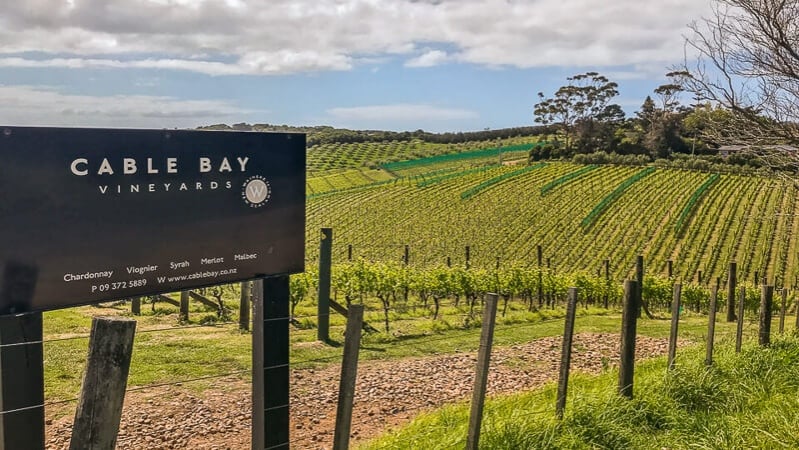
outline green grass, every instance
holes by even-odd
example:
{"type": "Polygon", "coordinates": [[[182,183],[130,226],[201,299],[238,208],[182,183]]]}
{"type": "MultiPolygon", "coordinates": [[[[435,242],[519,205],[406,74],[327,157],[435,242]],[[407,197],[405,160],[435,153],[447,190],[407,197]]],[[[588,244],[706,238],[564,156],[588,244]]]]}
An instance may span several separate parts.
{"type": "MultiPolygon", "coordinates": [[[[799,416],[799,339],[793,337],[778,338],[770,348],[762,349],[747,341],[742,354],[735,354],[730,341],[722,342],[717,348],[714,367],[704,367],[704,347],[696,346],[679,350],[677,369],[667,374],[664,357],[641,363],[636,366],[634,400],[626,400],[616,395],[617,373],[614,369],[597,376],[575,375],[570,381],[566,413],[562,421],[555,420],[554,412],[556,390],[553,384],[535,391],[490,399],[487,403],[483,421],[480,449],[676,449],[799,448],[799,436],[794,429],[799,416]]],[[[467,431],[469,404],[456,404],[418,417],[410,424],[360,447],[364,449],[450,449],[463,448],[467,431]]]]}

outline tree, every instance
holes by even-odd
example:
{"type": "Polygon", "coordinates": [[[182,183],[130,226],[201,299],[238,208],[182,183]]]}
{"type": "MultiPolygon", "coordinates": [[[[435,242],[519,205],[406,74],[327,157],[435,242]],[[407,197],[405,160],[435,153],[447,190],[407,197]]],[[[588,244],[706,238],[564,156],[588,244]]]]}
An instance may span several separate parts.
{"type": "Polygon", "coordinates": [[[579,151],[592,151],[608,145],[608,139],[613,137],[613,125],[625,117],[620,105],[611,104],[611,100],[618,95],[618,84],[595,72],[589,72],[567,78],[568,84],[559,88],[552,98],[546,98],[542,92],[537,93],[540,100],[534,107],[535,122],[556,127],[564,134],[566,152],[572,152],[575,148],[579,151]]]}
{"type": "Polygon", "coordinates": [[[655,103],[649,94],[645,99],[639,110],[636,114],[644,133],[648,132],[651,128],[656,119],[657,114],[656,109],[655,103]]]}
{"type": "Polygon", "coordinates": [[[690,24],[694,35],[687,38],[687,45],[698,53],[697,60],[683,63],[681,85],[700,101],[728,110],[730,114],[723,122],[705,124],[704,139],[722,144],[748,144],[752,146],[799,143],[799,38],[799,0],[713,0],[711,17],[690,24]]]}
{"type": "Polygon", "coordinates": [[[682,138],[683,124],[683,119],[687,112],[685,108],[680,105],[679,96],[683,89],[675,80],[685,75],[680,72],[673,72],[666,75],[671,79],[668,83],[658,86],[654,91],[657,102],[648,95],[642,105],[641,110],[637,113],[643,133],[641,143],[647,150],[653,158],[667,158],[674,152],[684,152],[688,150],[687,146],[682,138]]]}

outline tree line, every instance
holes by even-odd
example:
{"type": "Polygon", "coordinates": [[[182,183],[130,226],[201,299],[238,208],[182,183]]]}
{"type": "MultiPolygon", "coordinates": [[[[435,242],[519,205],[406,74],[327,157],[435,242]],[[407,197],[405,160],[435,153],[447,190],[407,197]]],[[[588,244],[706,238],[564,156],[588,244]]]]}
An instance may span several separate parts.
{"type": "Polygon", "coordinates": [[[735,154],[725,162],[742,165],[760,165],[774,169],[796,171],[799,167],[797,155],[799,146],[799,39],[799,0],[711,0],[711,15],[689,25],[692,34],[686,36],[687,58],[666,75],[667,82],[655,88],[631,118],[613,101],[618,95],[618,84],[596,72],[588,72],[567,78],[567,82],[550,96],[539,93],[539,102],[533,106],[534,122],[556,128],[557,132],[552,144],[534,149],[530,156],[534,160],[578,155],[602,151],[624,155],[643,155],[651,159],[666,159],[675,154],[707,154],[724,145],[736,145],[735,154]],[[685,97],[691,99],[690,105],[684,102],[685,97]]]}
{"type": "Polygon", "coordinates": [[[206,130],[249,131],[293,132],[305,133],[307,137],[307,146],[311,147],[317,145],[339,143],[345,144],[379,142],[401,142],[418,141],[441,144],[454,144],[479,141],[497,140],[518,137],[539,136],[553,131],[548,127],[539,125],[535,126],[517,127],[498,129],[487,129],[478,131],[433,133],[419,129],[414,131],[356,130],[337,128],[330,126],[319,126],[303,127],[284,125],[238,123],[233,125],[217,124],[199,128],[206,130]]]}

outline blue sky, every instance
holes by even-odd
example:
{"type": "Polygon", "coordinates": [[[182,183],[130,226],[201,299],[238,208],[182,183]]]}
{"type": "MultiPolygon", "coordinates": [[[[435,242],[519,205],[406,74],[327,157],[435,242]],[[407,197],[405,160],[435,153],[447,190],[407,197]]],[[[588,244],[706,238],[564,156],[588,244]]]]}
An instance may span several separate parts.
{"type": "Polygon", "coordinates": [[[667,69],[684,58],[683,36],[688,34],[687,24],[708,14],[708,4],[699,1],[581,0],[307,0],[33,0],[8,4],[0,14],[0,124],[31,125],[167,128],[243,122],[300,125],[326,125],[362,129],[461,131],[532,125],[532,106],[539,90],[550,96],[571,75],[594,69],[620,84],[620,96],[616,99],[630,115],[661,82],[667,69]]]}

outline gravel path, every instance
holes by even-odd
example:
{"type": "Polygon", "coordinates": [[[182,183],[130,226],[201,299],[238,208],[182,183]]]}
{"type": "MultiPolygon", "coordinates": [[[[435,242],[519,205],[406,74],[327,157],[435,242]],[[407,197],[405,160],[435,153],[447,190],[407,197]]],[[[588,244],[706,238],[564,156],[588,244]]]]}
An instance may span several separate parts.
{"type": "MultiPolygon", "coordinates": [[[[130,393],[126,399],[118,445],[118,449],[250,449],[250,385],[236,376],[216,382],[224,389],[195,393],[181,386],[161,387],[130,393]]],[[[457,353],[448,355],[387,361],[366,361],[360,363],[353,418],[353,442],[374,437],[390,427],[405,423],[420,412],[470,398],[476,360],[476,353],[457,353]]],[[[331,449],[340,366],[334,365],[320,370],[293,370],[291,375],[292,449],[331,449]]],[[[536,388],[556,378],[560,355],[561,337],[550,337],[512,346],[494,349],[488,385],[490,394],[508,393],[536,388]]],[[[585,333],[574,336],[572,370],[598,374],[604,366],[616,364],[620,337],[607,333],[585,333]]],[[[67,413],[64,417],[48,420],[47,449],[68,449],[73,409],[48,410],[48,418],[67,413]]],[[[665,354],[668,341],[638,336],[636,354],[639,359],[665,354]]]]}

